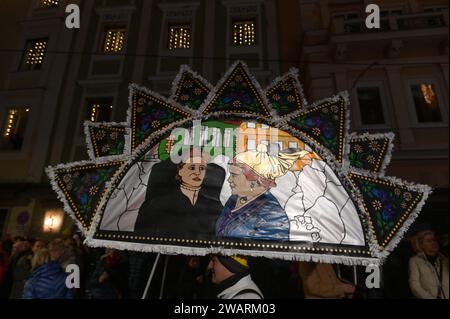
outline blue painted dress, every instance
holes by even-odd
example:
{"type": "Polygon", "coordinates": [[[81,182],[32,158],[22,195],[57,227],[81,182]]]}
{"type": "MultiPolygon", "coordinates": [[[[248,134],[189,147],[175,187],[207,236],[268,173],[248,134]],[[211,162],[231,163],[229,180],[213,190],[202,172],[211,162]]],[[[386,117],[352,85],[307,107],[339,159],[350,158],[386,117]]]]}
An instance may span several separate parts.
{"type": "Polygon", "coordinates": [[[236,195],[230,197],[224,207],[216,223],[216,235],[219,237],[227,237],[246,238],[268,240],[285,241],[289,240],[289,221],[287,215],[275,197],[270,192],[266,192],[237,209],[234,209],[238,198],[236,195]]]}

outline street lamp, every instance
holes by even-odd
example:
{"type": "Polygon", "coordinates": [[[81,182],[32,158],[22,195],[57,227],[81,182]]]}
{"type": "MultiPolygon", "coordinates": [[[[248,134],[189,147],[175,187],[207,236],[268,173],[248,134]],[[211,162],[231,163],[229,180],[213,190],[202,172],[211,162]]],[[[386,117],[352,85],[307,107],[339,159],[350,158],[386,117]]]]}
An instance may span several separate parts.
{"type": "Polygon", "coordinates": [[[51,233],[56,233],[60,230],[62,223],[62,212],[57,210],[51,210],[47,212],[46,212],[44,220],[43,229],[44,232],[51,233]]]}

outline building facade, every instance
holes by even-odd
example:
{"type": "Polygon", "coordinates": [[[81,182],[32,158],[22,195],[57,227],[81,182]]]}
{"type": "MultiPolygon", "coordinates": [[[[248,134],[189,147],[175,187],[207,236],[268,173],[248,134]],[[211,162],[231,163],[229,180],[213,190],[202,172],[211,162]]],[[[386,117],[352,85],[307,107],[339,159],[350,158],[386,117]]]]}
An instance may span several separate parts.
{"type": "Polygon", "coordinates": [[[337,92],[346,90],[350,93],[351,111],[351,130],[358,132],[394,132],[396,136],[393,157],[385,175],[395,176],[404,180],[431,185],[434,189],[419,219],[441,233],[448,233],[448,130],[449,106],[448,85],[448,2],[436,0],[305,0],[297,1],[279,1],[280,30],[282,70],[286,71],[291,65],[290,61],[297,59],[301,77],[308,100],[312,102],[333,95],[337,92]],[[380,10],[380,29],[367,29],[365,22],[367,16],[366,5],[376,3],[380,10]]]}
{"type": "MultiPolygon", "coordinates": [[[[0,230],[3,235],[27,235],[43,237],[60,235],[42,233],[45,215],[62,207],[50,187],[44,169],[49,165],[87,159],[83,125],[84,120],[124,122],[128,107],[128,86],[131,82],[145,86],[164,95],[170,95],[171,83],[182,64],[186,64],[214,84],[235,60],[241,59],[247,62],[252,72],[263,86],[280,74],[277,4],[275,0],[250,0],[246,1],[226,0],[171,1],[153,0],[109,0],[91,1],[69,0],[5,0],[0,5],[0,21],[3,30],[9,30],[1,40],[0,81],[0,119],[2,134],[0,149],[0,230]],[[80,9],[80,29],[68,29],[65,25],[66,14],[65,9],[68,4],[78,4],[80,9]]],[[[65,217],[61,231],[66,231],[73,223],[65,217]]]]}
{"type": "MultiPolygon", "coordinates": [[[[345,90],[349,91],[352,105],[351,120],[353,131],[383,132],[392,130],[396,135],[395,151],[387,173],[409,181],[427,184],[436,189],[424,212],[436,212],[448,219],[448,3],[443,0],[387,0],[383,1],[343,0],[165,0],[3,0],[0,5],[0,30],[9,30],[0,41],[0,127],[1,131],[0,156],[0,231],[5,235],[56,236],[60,233],[42,233],[46,214],[61,208],[44,172],[45,166],[87,159],[83,128],[84,120],[124,122],[128,105],[128,84],[134,82],[166,95],[170,94],[170,85],[181,64],[187,64],[214,85],[234,59],[244,60],[263,87],[291,67],[298,67],[308,101],[312,102],[345,90]],[[378,2],[381,12],[381,30],[367,30],[365,26],[365,5],[378,2]],[[65,9],[68,4],[79,4],[81,20],[80,29],[65,28],[65,9]]],[[[65,217],[61,231],[67,230],[73,223],[65,217]]]]}

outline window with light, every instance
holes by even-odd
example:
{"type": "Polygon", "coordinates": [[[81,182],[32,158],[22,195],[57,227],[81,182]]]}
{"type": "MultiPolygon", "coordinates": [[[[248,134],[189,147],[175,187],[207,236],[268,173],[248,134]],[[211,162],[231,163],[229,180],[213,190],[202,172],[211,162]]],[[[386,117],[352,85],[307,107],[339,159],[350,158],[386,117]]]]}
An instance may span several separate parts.
{"type": "Polygon", "coordinates": [[[108,53],[115,53],[122,52],[124,49],[125,37],[126,33],[126,29],[122,27],[118,27],[120,28],[106,28],[105,31],[103,45],[103,52],[108,53]]]}
{"type": "Polygon", "coordinates": [[[419,84],[415,84],[410,86],[412,95],[414,101],[416,112],[418,122],[422,123],[431,122],[442,122],[442,115],[439,106],[437,98],[437,93],[435,88],[433,84],[429,83],[421,83],[419,84]]]}
{"type": "Polygon", "coordinates": [[[246,21],[237,21],[233,22],[233,44],[237,46],[249,46],[254,45],[256,41],[255,32],[255,21],[253,20],[248,20],[246,21]]]}
{"type": "Polygon", "coordinates": [[[113,106],[112,105],[112,100],[93,100],[95,101],[90,101],[88,104],[88,120],[92,121],[93,122],[105,122],[110,121],[113,106]]]}
{"type": "Polygon", "coordinates": [[[169,50],[180,49],[189,49],[190,47],[191,33],[191,29],[190,25],[170,25],[168,31],[168,44],[167,46],[169,50]]]}
{"type": "Polygon", "coordinates": [[[24,56],[21,69],[26,71],[29,70],[37,70],[41,68],[44,60],[47,44],[47,39],[40,39],[36,40],[31,40],[26,43],[24,56]]]}
{"type": "Polygon", "coordinates": [[[28,118],[29,114],[31,110],[30,108],[23,107],[21,108],[12,108],[8,109],[5,124],[4,122],[2,141],[0,145],[0,148],[4,150],[20,150],[24,139],[28,118]]]}
{"type": "Polygon", "coordinates": [[[39,4],[38,7],[41,8],[53,8],[58,7],[59,3],[59,0],[39,0],[39,4]]]}

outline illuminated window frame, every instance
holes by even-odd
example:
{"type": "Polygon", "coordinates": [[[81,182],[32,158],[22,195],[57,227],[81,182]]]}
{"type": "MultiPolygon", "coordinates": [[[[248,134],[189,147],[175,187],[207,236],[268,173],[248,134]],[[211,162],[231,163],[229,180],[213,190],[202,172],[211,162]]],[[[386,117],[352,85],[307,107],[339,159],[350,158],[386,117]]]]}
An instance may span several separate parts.
{"type": "Polygon", "coordinates": [[[253,46],[257,44],[256,29],[256,19],[245,19],[241,20],[232,20],[232,37],[231,41],[234,46],[253,46]]]}
{"type": "Polygon", "coordinates": [[[97,122],[110,121],[112,113],[113,105],[113,99],[111,98],[102,98],[98,99],[92,99],[88,100],[88,108],[87,119],[92,122],[97,122]],[[112,111],[110,111],[109,118],[99,119],[100,109],[103,108],[108,108],[112,111]]]}
{"type": "Polygon", "coordinates": [[[44,62],[45,55],[48,42],[48,38],[43,38],[41,39],[33,39],[26,42],[24,54],[21,66],[21,70],[25,71],[34,70],[40,70],[44,62]]]}
{"type": "Polygon", "coordinates": [[[167,49],[171,50],[182,49],[191,49],[191,25],[187,23],[184,24],[172,24],[168,25],[167,40],[167,49]]]}
{"type": "Polygon", "coordinates": [[[41,9],[55,8],[59,6],[59,0],[38,0],[38,8],[41,9]]]}
{"type": "Polygon", "coordinates": [[[2,136],[3,140],[7,146],[7,144],[12,145],[12,149],[18,150],[22,147],[25,136],[26,129],[28,124],[29,116],[31,109],[30,107],[14,107],[8,109],[5,121],[3,127],[2,132],[2,136]],[[21,127],[22,129],[22,134],[20,137],[18,134],[21,127]],[[14,138],[16,134],[20,139],[14,138]],[[21,117],[21,112],[26,115],[24,118],[23,114],[21,117]],[[22,123],[25,121],[25,124],[22,123]]]}
{"type": "Polygon", "coordinates": [[[126,26],[108,26],[104,28],[103,38],[101,51],[105,53],[118,53],[123,52],[125,48],[126,32],[126,26]]]}
{"type": "Polygon", "coordinates": [[[441,108],[439,99],[438,94],[438,89],[436,84],[432,81],[423,80],[425,81],[419,81],[415,83],[411,83],[408,85],[410,97],[412,98],[414,110],[415,119],[418,124],[423,124],[444,123],[444,114],[441,108]],[[435,115],[439,118],[437,119],[425,120],[421,120],[421,116],[419,115],[419,111],[423,111],[418,107],[426,107],[427,103],[430,106],[434,104],[437,112],[435,115]],[[423,98],[423,102],[419,106],[417,103],[413,92],[415,87],[417,87],[423,98]]]}
{"type": "Polygon", "coordinates": [[[407,101],[408,109],[407,115],[409,116],[410,122],[412,128],[447,128],[449,121],[449,111],[447,107],[448,103],[444,92],[446,87],[443,81],[437,77],[429,76],[422,77],[414,77],[406,78],[403,83],[403,87],[406,101],[407,101]],[[418,116],[416,112],[416,107],[411,86],[422,84],[432,84],[435,91],[437,102],[439,109],[441,117],[441,121],[431,122],[420,122],[418,116]]]}

